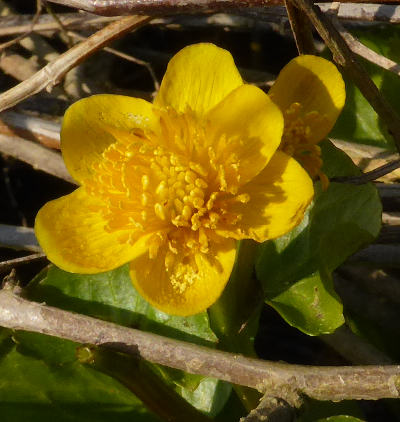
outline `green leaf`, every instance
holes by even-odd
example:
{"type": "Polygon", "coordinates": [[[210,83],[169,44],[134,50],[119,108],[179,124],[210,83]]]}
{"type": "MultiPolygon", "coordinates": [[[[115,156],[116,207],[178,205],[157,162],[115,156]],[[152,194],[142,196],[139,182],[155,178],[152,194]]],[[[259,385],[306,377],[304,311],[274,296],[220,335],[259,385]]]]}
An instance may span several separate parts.
{"type": "Polygon", "coordinates": [[[343,307],[338,297],[334,291],[332,281],[323,279],[318,271],[317,273],[302,279],[280,294],[274,297],[271,301],[266,300],[274,309],[278,311],[289,324],[298,328],[310,335],[316,335],[332,332],[345,322],[342,315],[343,307]]]}
{"type": "MultiPolygon", "coordinates": [[[[375,187],[371,184],[358,186],[347,184],[332,183],[324,193],[317,185],[316,195],[301,224],[289,233],[275,240],[266,242],[261,247],[256,263],[256,272],[263,285],[267,303],[274,307],[287,322],[307,334],[318,335],[332,332],[344,322],[341,303],[333,289],[331,277],[332,271],[352,254],[375,238],[379,233],[381,221],[381,204],[375,187]]],[[[347,156],[328,141],[321,143],[323,152],[324,170],[329,177],[359,174],[358,170],[347,156]]]]}
{"type": "Polygon", "coordinates": [[[9,422],[36,421],[41,422],[55,419],[59,422],[86,422],[90,421],[107,422],[125,419],[141,422],[156,422],[160,420],[148,412],[137,398],[128,390],[116,381],[109,377],[77,363],[74,356],[75,352],[75,344],[57,339],[43,340],[50,338],[36,334],[18,332],[14,341],[10,335],[0,343],[0,395],[1,399],[0,408],[2,420],[9,422]],[[54,359],[47,359],[46,349],[40,350],[39,342],[48,349],[48,354],[54,358],[58,355],[63,358],[58,362],[54,359]]]}
{"type": "MultiPolygon", "coordinates": [[[[93,275],[83,275],[68,273],[52,266],[42,280],[38,279],[27,290],[28,298],[38,301],[45,302],[50,305],[136,328],[214,348],[217,339],[209,326],[207,312],[190,317],[181,317],[171,316],[155,309],[140,297],[133,287],[127,266],[105,273],[93,275]]],[[[18,344],[18,358],[22,361],[29,358],[37,360],[50,375],[55,371],[58,377],[57,383],[61,401],[63,396],[62,392],[64,388],[74,390],[91,389],[90,379],[82,383],[80,378],[68,373],[70,367],[77,368],[84,374],[93,372],[92,368],[81,368],[75,361],[75,352],[76,344],[70,342],[35,334],[19,332],[14,336],[18,344]]],[[[212,378],[205,378],[154,365],[155,369],[166,382],[194,406],[212,416],[220,412],[229,398],[231,391],[231,385],[212,378]]],[[[43,375],[32,381],[27,389],[32,388],[40,395],[46,396],[48,386],[40,381],[47,377],[43,375]]],[[[101,388],[118,393],[114,386],[119,384],[109,376],[104,375],[99,378],[102,383],[101,388]]],[[[96,396],[100,407],[107,398],[100,393],[96,396]]],[[[24,380],[24,374],[16,368],[14,378],[24,380]]],[[[57,416],[57,409],[53,406],[49,412],[57,416]]],[[[134,402],[141,403],[130,393],[125,393],[127,396],[131,395],[134,402]]],[[[36,404],[36,399],[32,397],[32,404],[36,404]]],[[[0,397],[3,389],[0,385],[0,397]]],[[[67,392],[65,396],[69,401],[67,392]]]]}
{"type": "MultiPolygon", "coordinates": [[[[331,133],[331,137],[359,143],[373,145],[390,150],[395,150],[394,143],[385,126],[372,108],[355,85],[350,80],[346,80],[346,105],[335,126],[331,133]]],[[[391,59],[396,62],[400,62],[400,30],[398,26],[387,26],[352,31],[355,36],[365,45],[380,54],[391,59]]],[[[400,98],[398,94],[400,90],[400,78],[396,75],[384,69],[365,60],[360,59],[364,67],[382,94],[391,104],[397,112],[400,112],[400,98]]]]}

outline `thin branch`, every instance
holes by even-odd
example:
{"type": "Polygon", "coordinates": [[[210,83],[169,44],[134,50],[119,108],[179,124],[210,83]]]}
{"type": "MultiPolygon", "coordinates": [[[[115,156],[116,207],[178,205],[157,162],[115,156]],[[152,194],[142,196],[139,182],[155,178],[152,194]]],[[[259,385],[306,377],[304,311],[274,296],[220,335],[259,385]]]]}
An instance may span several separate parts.
{"type": "MultiPolygon", "coordinates": [[[[203,13],[240,10],[245,10],[251,8],[258,8],[282,4],[284,0],[247,0],[246,2],[234,0],[151,0],[56,0],[48,0],[52,2],[83,10],[100,15],[109,16],[134,14],[161,15],[188,13],[203,13]]],[[[382,0],[371,0],[370,3],[382,3],[382,0]]],[[[396,3],[397,0],[386,0],[385,3],[396,3]]],[[[350,2],[347,0],[343,2],[350,2]]]]}
{"type": "Polygon", "coordinates": [[[75,342],[103,346],[113,350],[137,356],[149,361],[178,369],[194,374],[199,374],[258,389],[272,396],[285,398],[285,392],[304,394],[319,400],[327,400],[399,398],[400,365],[384,366],[323,367],[296,365],[258,360],[203,347],[103,321],[26,300],[13,294],[11,291],[3,289],[0,293],[0,326],[12,329],[31,331],[70,340],[75,342]]]}
{"type": "Polygon", "coordinates": [[[0,118],[0,134],[16,136],[26,139],[36,141],[47,147],[55,149],[60,149],[60,124],[52,121],[11,111],[1,113],[0,118]]]}
{"type": "MultiPolygon", "coordinates": [[[[268,3],[264,8],[258,7],[250,9],[240,10],[240,15],[229,15],[221,13],[208,16],[199,16],[195,18],[178,16],[172,21],[173,17],[155,19],[150,23],[157,25],[167,25],[171,23],[180,23],[184,26],[203,26],[207,25],[228,26],[234,28],[244,28],[255,27],[259,29],[265,26],[265,22],[274,21],[280,22],[287,19],[286,9],[282,6],[273,6],[268,3]]],[[[384,4],[385,5],[347,3],[341,2],[336,16],[341,20],[346,21],[400,23],[400,6],[384,4]]],[[[119,16],[104,17],[83,13],[63,13],[57,15],[65,29],[82,29],[102,26],[120,18],[119,16]]],[[[0,16],[0,37],[24,33],[30,30],[32,23],[33,15],[0,16]]],[[[38,33],[51,32],[59,30],[59,26],[49,14],[41,14],[33,28],[34,32],[38,33]]],[[[329,4],[317,3],[323,12],[327,12],[331,9],[329,4]]],[[[226,12],[230,12],[228,6],[226,12]]]]}
{"type": "Polygon", "coordinates": [[[5,135],[0,135],[0,152],[25,162],[29,164],[35,168],[74,184],[77,184],[72,178],[66,168],[60,153],[48,149],[36,143],[18,137],[5,135]]]}
{"type": "MultiPolygon", "coordinates": [[[[121,18],[119,17],[102,17],[91,15],[84,13],[65,13],[57,15],[65,28],[70,29],[83,29],[102,26],[121,18]]],[[[5,36],[14,35],[27,32],[31,28],[33,15],[12,15],[10,16],[4,16],[0,17],[0,37],[5,36]]],[[[32,31],[37,33],[55,31],[59,30],[60,28],[57,22],[55,22],[53,16],[46,14],[42,14],[34,25],[32,31]]]]}
{"type": "Polygon", "coordinates": [[[331,182],[346,183],[358,185],[367,183],[375,180],[383,176],[392,172],[400,167],[400,159],[395,160],[395,161],[388,163],[368,172],[364,173],[359,176],[352,176],[336,177],[331,179],[331,182]]]}
{"type": "Polygon", "coordinates": [[[18,266],[45,259],[46,255],[43,253],[38,253],[34,254],[22,257],[4,261],[0,262],[0,272],[1,272],[7,271],[18,266]]]}
{"type": "Polygon", "coordinates": [[[290,24],[294,37],[295,41],[299,54],[315,54],[316,52],[314,41],[312,33],[312,27],[308,18],[305,14],[290,2],[290,0],[284,0],[286,9],[290,24]]]}
{"type": "MultiPolygon", "coordinates": [[[[136,58],[131,55],[125,53],[110,47],[104,47],[103,50],[109,53],[128,61],[132,62],[141,66],[145,67],[149,73],[151,78],[152,78],[155,92],[159,91],[160,85],[151,64],[145,61],[136,58]]],[[[68,31],[68,35],[74,38],[81,40],[86,40],[87,38],[77,33],[72,31],[68,31]]]]}
{"type": "Polygon", "coordinates": [[[400,120],[397,114],[394,110],[382,95],[365,70],[357,60],[344,39],[342,38],[335,25],[336,18],[329,17],[322,12],[319,8],[313,4],[312,0],[290,0],[296,5],[305,12],[328,47],[332,52],[334,59],[339,65],[343,66],[360,90],[364,96],[387,126],[393,138],[398,150],[400,151],[400,120]]]}
{"type": "Polygon", "coordinates": [[[36,12],[27,31],[23,33],[16,38],[12,40],[6,42],[2,44],[0,44],[0,52],[5,49],[17,43],[29,35],[33,32],[33,29],[39,18],[42,10],[42,1],[40,0],[36,0],[36,12]]]}
{"type": "Polygon", "coordinates": [[[86,40],[75,46],[47,65],[30,78],[22,82],[13,88],[0,95],[0,112],[15,105],[19,102],[27,98],[44,89],[50,89],[59,82],[66,73],[81,62],[112,41],[141,26],[148,22],[151,18],[145,17],[130,16],[110,24],[93,35],[86,40]]]}
{"type": "Polygon", "coordinates": [[[400,65],[392,60],[389,59],[377,53],[363,44],[343,27],[343,26],[336,18],[335,24],[340,34],[345,40],[351,50],[358,55],[375,64],[399,76],[400,76],[400,65]]]}
{"type": "Polygon", "coordinates": [[[42,251],[36,239],[33,229],[25,227],[0,224],[0,246],[20,250],[28,250],[34,252],[42,252],[42,251]]]}
{"type": "Polygon", "coordinates": [[[279,398],[272,397],[265,395],[260,402],[260,404],[254,409],[245,417],[241,418],[239,422],[291,422],[295,421],[295,417],[296,415],[294,410],[286,401],[279,398]]]}
{"type": "Polygon", "coordinates": [[[282,4],[282,0],[248,0],[245,2],[233,0],[142,0],[139,1],[135,0],[51,0],[51,2],[87,11],[98,15],[109,16],[136,14],[143,14],[156,16],[172,14],[199,13],[207,13],[231,10],[245,9],[253,7],[263,7],[273,5],[282,4]]]}

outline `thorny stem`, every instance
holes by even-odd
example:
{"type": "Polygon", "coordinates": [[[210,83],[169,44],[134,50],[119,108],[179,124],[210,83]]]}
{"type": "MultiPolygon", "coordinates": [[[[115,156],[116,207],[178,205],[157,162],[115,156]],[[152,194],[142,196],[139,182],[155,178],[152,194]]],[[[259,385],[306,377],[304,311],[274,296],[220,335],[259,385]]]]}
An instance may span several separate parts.
{"type": "Polygon", "coordinates": [[[0,326],[12,329],[36,332],[70,340],[75,342],[101,346],[117,351],[140,357],[151,362],[183,370],[190,373],[214,377],[230,382],[251,387],[292,403],[294,394],[304,394],[319,400],[331,400],[396,398],[400,398],[400,365],[374,366],[321,367],[296,365],[252,359],[236,354],[227,353],[133,329],[26,300],[13,294],[11,290],[3,289],[0,293],[0,326]]]}

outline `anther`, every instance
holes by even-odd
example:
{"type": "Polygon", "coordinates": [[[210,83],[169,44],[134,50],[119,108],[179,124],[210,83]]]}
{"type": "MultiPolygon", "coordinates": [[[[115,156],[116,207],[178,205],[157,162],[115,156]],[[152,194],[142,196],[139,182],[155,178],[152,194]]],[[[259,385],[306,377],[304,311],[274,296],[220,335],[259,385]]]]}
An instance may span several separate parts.
{"type": "Polygon", "coordinates": [[[190,206],[186,205],[183,208],[182,213],[183,214],[181,214],[184,219],[188,221],[192,215],[192,210],[190,206]]]}
{"type": "Polygon", "coordinates": [[[156,193],[160,198],[162,200],[166,199],[168,196],[168,190],[166,180],[165,182],[164,180],[160,182],[156,189],[156,193]]]}
{"type": "Polygon", "coordinates": [[[202,179],[201,178],[197,178],[195,181],[195,184],[198,188],[205,189],[208,187],[207,183],[202,179]]]}
{"type": "Polygon", "coordinates": [[[166,216],[164,207],[159,203],[157,203],[154,205],[154,209],[156,216],[162,220],[166,220],[166,216]]]}
{"type": "Polygon", "coordinates": [[[141,202],[142,206],[146,206],[148,204],[149,196],[147,193],[143,192],[141,195],[141,202]]]}

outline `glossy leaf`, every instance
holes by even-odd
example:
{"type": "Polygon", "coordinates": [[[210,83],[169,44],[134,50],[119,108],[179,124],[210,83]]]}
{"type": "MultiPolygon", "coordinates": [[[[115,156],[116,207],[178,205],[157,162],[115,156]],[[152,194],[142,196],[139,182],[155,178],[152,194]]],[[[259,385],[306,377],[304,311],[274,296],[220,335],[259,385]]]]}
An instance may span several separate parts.
{"type": "Polygon", "coordinates": [[[0,344],[0,370],[1,374],[0,389],[1,404],[0,409],[2,420],[9,422],[58,420],[58,422],[87,421],[107,422],[124,418],[131,419],[140,422],[156,422],[160,420],[148,412],[137,398],[128,390],[112,378],[80,365],[75,358],[75,343],[50,338],[37,334],[17,332],[13,338],[9,335],[0,344]]]}
{"type": "MultiPolygon", "coordinates": [[[[324,192],[317,188],[315,199],[301,224],[289,233],[273,241],[266,242],[261,246],[256,265],[257,276],[262,281],[267,302],[276,309],[287,322],[310,335],[318,335],[332,332],[344,322],[340,300],[333,290],[331,272],[346,259],[360,248],[373,240],[379,234],[381,218],[381,205],[376,190],[371,184],[359,186],[341,183],[331,183],[328,190],[324,192]]],[[[358,174],[358,171],[346,155],[333,146],[329,141],[322,143],[325,173],[330,177],[358,174]]]]}
{"type": "MultiPolygon", "coordinates": [[[[50,305],[107,320],[123,325],[130,326],[162,335],[213,347],[217,339],[209,327],[207,313],[185,318],[170,316],[153,308],[138,295],[131,283],[127,266],[122,267],[111,272],[94,275],[71,274],[52,266],[44,278],[35,280],[28,290],[28,295],[31,299],[45,302],[50,305]]],[[[62,402],[63,391],[65,385],[65,401],[71,401],[68,397],[68,390],[91,389],[90,382],[86,380],[83,384],[79,378],[68,372],[71,365],[84,374],[94,372],[91,368],[81,368],[75,361],[75,352],[76,344],[70,342],[35,334],[18,332],[14,337],[18,343],[18,358],[24,364],[25,357],[36,359],[48,374],[38,377],[35,386],[33,378],[28,386],[40,395],[46,396],[47,384],[43,385],[40,380],[50,376],[56,367],[57,382],[62,402]]],[[[219,413],[229,398],[231,391],[231,385],[211,378],[204,378],[165,368],[154,367],[162,372],[162,378],[194,406],[212,416],[219,413]]],[[[102,375],[98,377],[102,382],[100,387],[118,393],[114,386],[119,384],[110,377],[102,375]]],[[[127,397],[132,396],[132,404],[128,401],[128,405],[139,403],[141,411],[145,412],[140,402],[131,393],[125,392],[127,397]]],[[[23,373],[15,367],[14,378],[24,380],[23,373]]],[[[46,411],[58,416],[58,409],[52,405],[46,411]]],[[[97,398],[100,408],[103,403],[102,399],[108,397],[98,393],[97,398]]],[[[32,406],[37,402],[33,397],[32,406]]],[[[0,397],[3,389],[0,385],[0,397]]],[[[93,420],[88,416],[87,420],[93,420]]]]}

